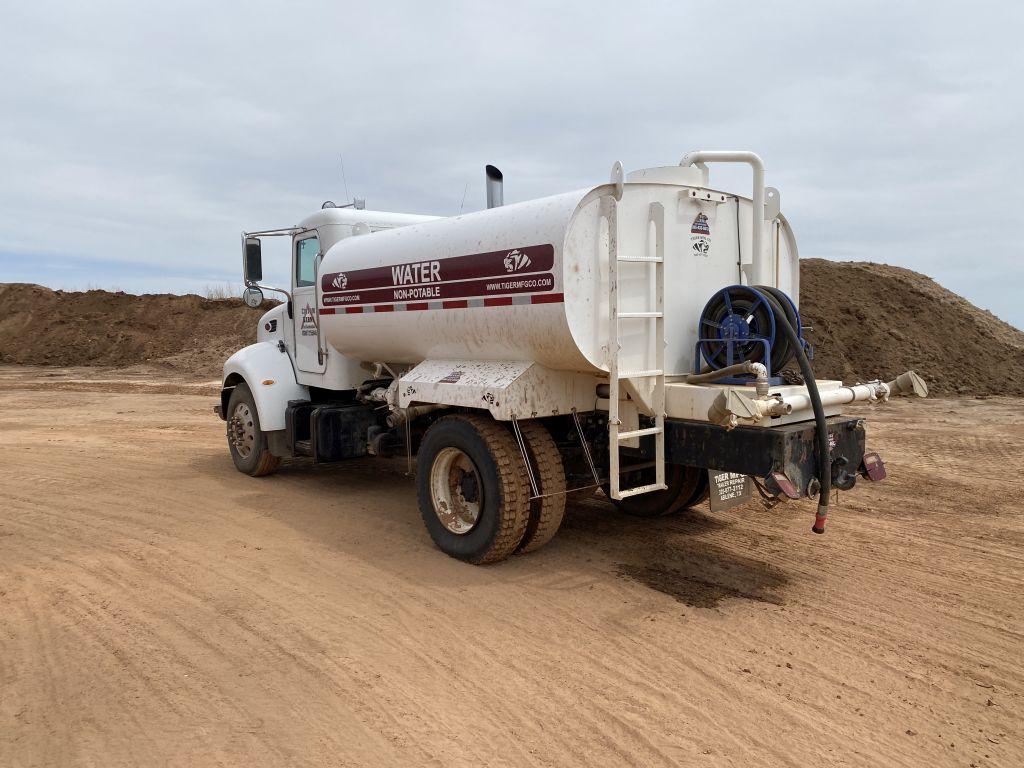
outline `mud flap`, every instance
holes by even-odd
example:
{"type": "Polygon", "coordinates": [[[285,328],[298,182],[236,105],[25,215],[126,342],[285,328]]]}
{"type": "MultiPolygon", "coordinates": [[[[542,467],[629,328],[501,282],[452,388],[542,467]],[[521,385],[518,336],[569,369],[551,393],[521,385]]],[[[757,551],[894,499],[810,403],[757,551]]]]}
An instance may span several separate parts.
{"type": "Polygon", "coordinates": [[[725,511],[734,507],[747,503],[752,497],[753,482],[749,476],[737,473],[708,470],[709,488],[709,505],[712,512],[725,511]]]}

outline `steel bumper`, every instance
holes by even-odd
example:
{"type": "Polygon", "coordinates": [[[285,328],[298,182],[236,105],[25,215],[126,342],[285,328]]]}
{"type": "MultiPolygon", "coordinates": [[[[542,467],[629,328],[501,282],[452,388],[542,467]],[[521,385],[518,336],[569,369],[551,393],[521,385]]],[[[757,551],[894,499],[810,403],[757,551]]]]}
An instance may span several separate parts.
{"type": "MultiPolygon", "coordinates": [[[[737,427],[730,430],[711,423],[667,418],[665,440],[666,462],[746,474],[766,481],[770,491],[784,492],[790,496],[807,496],[809,486],[814,496],[817,470],[815,426],[813,421],[770,427],[737,427]]],[[[834,485],[842,489],[852,487],[858,473],[864,474],[865,432],[863,419],[840,416],[827,418],[834,485]]]]}

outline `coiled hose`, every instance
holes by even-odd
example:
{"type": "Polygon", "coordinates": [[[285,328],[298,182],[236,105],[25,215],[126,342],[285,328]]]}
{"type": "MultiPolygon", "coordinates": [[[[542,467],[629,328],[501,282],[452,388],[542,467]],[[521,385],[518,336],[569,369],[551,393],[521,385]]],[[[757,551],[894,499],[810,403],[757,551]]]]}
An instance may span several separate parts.
{"type": "Polygon", "coordinates": [[[816,423],[818,458],[818,471],[820,487],[818,501],[818,506],[812,531],[817,534],[824,534],[831,488],[831,462],[828,432],[823,408],[813,372],[797,333],[788,319],[785,311],[776,298],[767,292],[761,291],[764,297],[772,307],[777,325],[782,328],[796,354],[799,366],[807,387],[816,423]]]}

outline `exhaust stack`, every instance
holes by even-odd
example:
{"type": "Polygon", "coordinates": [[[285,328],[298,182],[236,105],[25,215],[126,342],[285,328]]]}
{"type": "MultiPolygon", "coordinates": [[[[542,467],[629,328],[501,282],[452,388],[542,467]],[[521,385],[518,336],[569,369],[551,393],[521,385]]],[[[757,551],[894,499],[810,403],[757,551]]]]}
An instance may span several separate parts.
{"type": "Polygon", "coordinates": [[[503,206],[503,174],[497,167],[488,164],[485,168],[486,178],[486,183],[487,209],[503,206]]]}

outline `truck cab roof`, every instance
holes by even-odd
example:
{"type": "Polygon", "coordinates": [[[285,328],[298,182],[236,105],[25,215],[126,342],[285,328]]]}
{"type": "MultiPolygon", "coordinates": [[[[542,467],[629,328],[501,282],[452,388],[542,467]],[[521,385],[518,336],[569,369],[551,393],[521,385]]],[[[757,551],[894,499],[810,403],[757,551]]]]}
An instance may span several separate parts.
{"type": "Polygon", "coordinates": [[[423,215],[398,213],[349,208],[328,207],[320,210],[300,221],[299,226],[305,229],[312,229],[326,226],[366,224],[373,230],[388,229],[435,220],[443,217],[423,215]]]}

